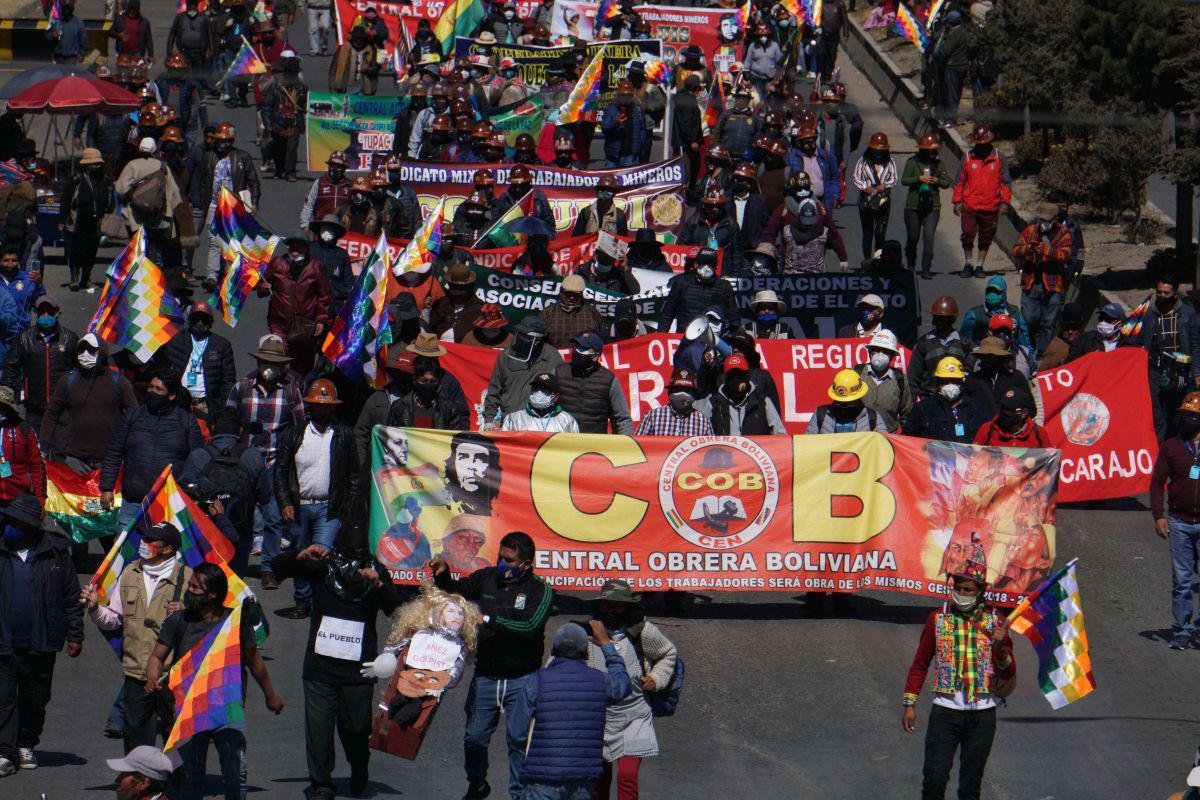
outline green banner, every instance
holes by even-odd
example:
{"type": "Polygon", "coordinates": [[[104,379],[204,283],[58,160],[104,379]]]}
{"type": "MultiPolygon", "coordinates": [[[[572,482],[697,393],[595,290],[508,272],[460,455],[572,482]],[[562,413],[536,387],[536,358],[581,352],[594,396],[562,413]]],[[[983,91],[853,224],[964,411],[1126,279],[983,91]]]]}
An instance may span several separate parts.
{"type": "Polygon", "coordinates": [[[391,153],[395,118],[401,109],[401,98],[315,92],[309,92],[306,119],[307,161],[309,171],[324,172],[330,154],[340,149],[347,153],[350,172],[369,169],[373,153],[391,153]]]}
{"type": "MultiPolygon", "coordinates": [[[[522,276],[475,265],[472,268],[476,277],[476,294],[485,303],[497,303],[506,317],[513,325],[526,316],[540,314],[547,305],[557,300],[561,290],[562,278],[551,276],[522,276]]],[[[585,289],[585,298],[600,307],[603,313],[610,308],[615,308],[615,303],[622,298],[623,294],[608,291],[588,284],[585,289]]]]}
{"type": "Polygon", "coordinates": [[[543,96],[539,93],[523,100],[491,110],[489,117],[494,129],[505,133],[509,149],[515,147],[516,139],[522,134],[529,133],[537,143],[544,121],[543,96]]]}

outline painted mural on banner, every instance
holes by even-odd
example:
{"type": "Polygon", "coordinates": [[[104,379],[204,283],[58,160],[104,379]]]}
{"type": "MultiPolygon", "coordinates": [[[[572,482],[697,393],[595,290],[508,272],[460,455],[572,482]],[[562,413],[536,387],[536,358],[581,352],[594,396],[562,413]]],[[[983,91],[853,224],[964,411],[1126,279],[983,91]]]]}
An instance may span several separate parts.
{"type": "Polygon", "coordinates": [[[974,541],[986,549],[992,599],[1001,604],[1015,604],[1049,572],[1055,560],[1057,450],[1002,450],[873,433],[788,437],[632,437],[609,435],[456,432],[378,426],[373,431],[370,537],[374,552],[397,583],[414,583],[424,576],[420,566],[431,557],[446,559],[453,573],[464,574],[495,563],[500,538],[511,530],[527,531],[537,544],[536,571],[557,588],[591,590],[611,578],[627,579],[635,591],[686,590],[834,591],[891,590],[934,596],[947,594],[947,574],[960,566],[974,541]],[[1013,554],[1037,553],[1036,559],[1012,558],[1013,554]]]}
{"type": "Polygon", "coordinates": [[[325,172],[327,159],[334,151],[341,150],[347,154],[350,171],[369,170],[374,154],[390,154],[392,147],[395,119],[401,107],[400,98],[390,97],[310,92],[308,96],[306,122],[307,164],[310,171],[325,172]]]}
{"type": "MultiPolygon", "coordinates": [[[[354,22],[369,7],[374,7],[385,23],[389,36],[387,47],[389,54],[393,43],[399,40],[399,25],[404,24],[410,34],[415,34],[421,18],[429,19],[434,27],[449,3],[445,0],[413,0],[404,3],[370,0],[334,0],[335,26],[339,44],[345,43],[354,22]]],[[[540,0],[515,0],[518,17],[523,19],[534,15],[540,5],[540,0]]]]}
{"type": "Polygon", "coordinates": [[[732,278],[739,307],[746,316],[751,316],[750,308],[754,294],[767,289],[774,290],[787,309],[780,317],[796,338],[833,338],[841,326],[857,323],[857,301],[865,294],[876,293],[885,304],[885,326],[895,333],[900,342],[910,347],[916,342],[920,318],[916,279],[912,272],[902,271],[885,277],[868,273],[836,273],[783,275],[758,277],[742,276],[732,278]]]}
{"type": "MultiPolygon", "coordinates": [[[[560,234],[569,232],[580,210],[595,201],[595,186],[604,174],[612,175],[623,188],[617,195],[615,203],[626,212],[630,228],[651,228],[665,242],[673,242],[682,225],[684,217],[684,167],[681,157],[636,167],[605,170],[573,170],[537,165],[528,165],[533,177],[534,186],[544,192],[554,213],[556,228],[560,234]]],[[[400,168],[402,181],[414,190],[426,215],[444,196],[447,200],[446,211],[451,217],[459,202],[474,190],[474,173],[479,170],[491,172],[498,186],[508,185],[512,164],[449,164],[403,161],[400,168]]]]}
{"type": "MultiPolygon", "coordinates": [[[[704,54],[706,63],[725,73],[731,63],[740,60],[740,45],[732,42],[737,30],[736,9],[641,5],[634,9],[650,27],[650,36],[662,42],[663,57],[669,64],[677,63],[679,51],[689,45],[698,45],[704,54]]],[[[570,36],[576,39],[591,40],[596,38],[593,30],[598,4],[576,0],[556,0],[551,27],[552,36],[570,36]]]]}
{"type": "Polygon", "coordinates": [[[1143,348],[1130,347],[1088,354],[1057,368],[1039,372],[1037,379],[1044,411],[1045,431],[1050,442],[1061,450],[1060,500],[1065,502],[1127,497],[1147,491],[1158,451],[1148,383],[1147,354],[1143,348]]]}
{"type": "MultiPolygon", "coordinates": [[[[497,63],[500,58],[513,58],[519,77],[530,86],[540,87],[548,85],[546,69],[551,65],[574,53],[576,48],[569,46],[543,47],[531,45],[483,43],[471,38],[459,37],[455,39],[455,54],[461,58],[477,54],[495,56],[497,63]]],[[[662,42],[656,39],[646,39],[588,43],[585,48],[588,61],[603,49],[605,50],[602,88],[594,109],[601,110],[611,102],[619,82],[626,77],[628,62],[645,54],[661,59],[663,50],[662,42]]]]}
{"type": "MultiPolygon", "coordinates": [[[[759,340],[755,343],[762,367],[773,374],[779,394],[779,413],[789,433],[803,435],[808,419],[817,407],[830,402],[827,392],[837,371],[868,362],[866,339],[800,340],[759,340]]],[[[649,410],[667,404],[667,385],[673,368],[672,362],[682,337],[677,334],[651,334],[605,345],[602,363],[613,372],[627,400],[635,425],[649,410]]],[[[441,358],[441,366],[459,380],[472,411],[471,424],[473,429],[481,428],[485,394],[499,351],[489,348],[446,342],[447,354],[441,358]]],[[[906,370],[910,351],[901,346],[901,353],[892,363],[897,369],[906,370]]]]}

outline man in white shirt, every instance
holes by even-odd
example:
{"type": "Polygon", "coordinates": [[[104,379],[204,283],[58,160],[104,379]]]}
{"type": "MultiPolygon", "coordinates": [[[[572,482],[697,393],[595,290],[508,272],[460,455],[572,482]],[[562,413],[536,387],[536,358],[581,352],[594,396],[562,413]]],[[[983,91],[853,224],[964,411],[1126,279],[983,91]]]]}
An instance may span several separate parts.
{"type": "Polygon", "coordinates": [[[579,427],[574,417],[563,409],[559,403],[560,389],[557,378],[552,373],[539,373],[532,381],[530,395],[524,408],[505,416],[502,427],[503,431],[537,431],[553,433],[579,433],[579,427]]]}
{"type": "MultiPolygon", "coordinates": [[[[345,422],[335,418],[336,408],[341,405],[333,382],[323,378],[313,382],[304,398],[306,424],[302,427],[291,430],[278,449],[274,475],[275,491],[283,520],[292,527],[292,547],[300,551],[314,544],[327,551],[331,549],[343,522],[354,509],[360,480],[360,468],[352,430],[345,422]]],[[[295,607],[285,614],[294,619],[307,618],[311,612],[311,587],[307,580],[297,577],[293,579],[295,607]]]]}

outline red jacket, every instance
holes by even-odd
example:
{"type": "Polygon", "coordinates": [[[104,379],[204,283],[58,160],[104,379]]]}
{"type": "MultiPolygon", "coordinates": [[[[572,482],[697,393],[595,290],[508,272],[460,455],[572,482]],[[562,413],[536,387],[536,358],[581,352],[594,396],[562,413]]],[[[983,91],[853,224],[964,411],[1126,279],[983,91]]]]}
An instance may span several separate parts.
{"type": "Polygon", "coordinates": [[[9,476],[0,478],[0,504],[6,506],[20,493],[33,493],[44,503],[46,495],[45,465],[41,455],[36,436],[28,424],[22,423],[16,427],[8,427],[0,428],[0,448],[3,454],[3,459],[10,469],[1,471],[10,472],[9,476]]]}
{"type": "Polygon", "coordinates": [[[1014,257],[1020,265],[1022,289],[1027,291],[1033,287],[1040,266],[1042,282],[1048,292],[1063,292],[1065,288],[1064,270],[1067,264],[1071,262],[1073,251],[1073,243],[1071,234],[1065,226],[1056,222],[1054,231],[1048,243],[1040,236],[1038,223],[1029,224],[1021,234],[1018,242],[1014,247],[1014,257]]]}
{"type": "Polygon", "coordinates": [[[289,322],[297,313],[323,325],[326,331],[332,321],[332,290],[323,265],[318,261],[310,258],[305,264],[297,279],[293,280],[288,259],[286,255],[273,258],[270,262],[264,277],[270,288],[271,298],[268,309],[268,331],[286,338],[289,322]]]}
{"type": "Polygon", "coordinates": [[[995,211],[1001,203],[1008,205],[1011,200],[1010,178],[1007,166],[997,151],[993,149],[986,158],[980,159],[970,151],[964,157],[959,175],[953,190],[953,204],[961,204],[971,211],[995,211]]]}
{"type": "Polygon", "coordinates": [[[999,426],[996,417],[979,428],[972,443],[978,445],[1005,447],[1032,448],[1046,448],[1051,446],[1043,428],[1032,420],[1028,420],[1023,428],[1015,434],[1007,434],[999,426]]]}

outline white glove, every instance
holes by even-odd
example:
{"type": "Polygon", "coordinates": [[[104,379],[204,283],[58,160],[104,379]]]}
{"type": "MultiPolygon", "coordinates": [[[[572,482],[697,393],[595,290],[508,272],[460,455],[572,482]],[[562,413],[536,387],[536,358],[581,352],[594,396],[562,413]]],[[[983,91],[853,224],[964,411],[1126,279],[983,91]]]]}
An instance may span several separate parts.
{"type": "Polygon", "coordinates": [[[395,655],[390,652],[383,652],[374,661],[363,662],[363,668],[359,671],[363,678],[368,678],[389,679],[395,673],[397,666],[397,660],[395,655]]]}
{"type": "Polygon", "coordinates": [[[839,261],[839,269],[843,272],[847,271],[848,266],[848,262],[844,261],[839,261]]]}

